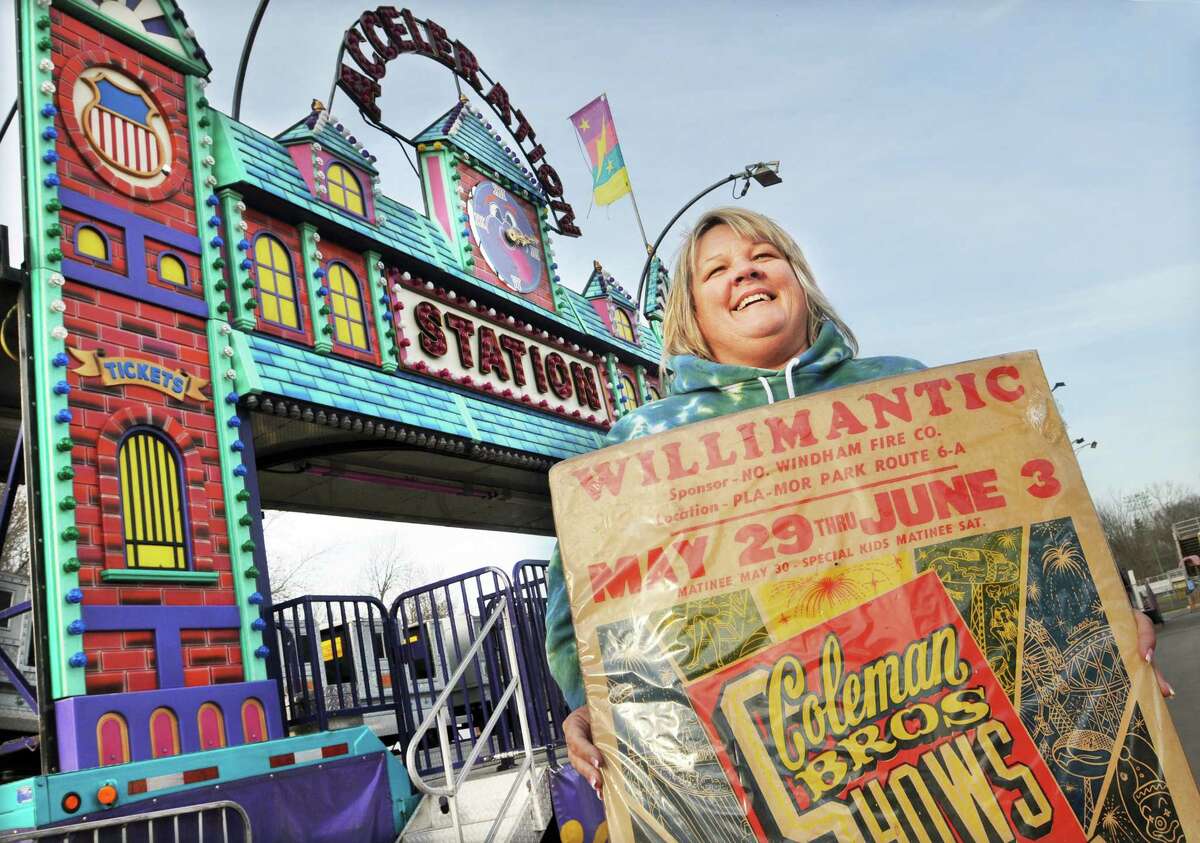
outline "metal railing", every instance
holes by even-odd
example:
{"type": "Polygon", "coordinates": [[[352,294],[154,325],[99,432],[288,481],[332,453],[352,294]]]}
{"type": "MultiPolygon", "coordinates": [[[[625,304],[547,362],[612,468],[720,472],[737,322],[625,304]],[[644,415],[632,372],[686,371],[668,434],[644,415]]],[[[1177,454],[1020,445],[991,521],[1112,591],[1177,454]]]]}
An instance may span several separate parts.
{"type": "Polygon", "coordinates": [[[497,818],[484,841],[489,843],[501,827],[514,798],[527,776],[536,820],[541,828],[545,823],[540,804],[534,791],[536,786],[533,754],[523,698],[519,660],[510,617],[510,601],[502,594],[479,629],[479,634],[447,681],[446,685],[413,735],[406,751],[406,764],[412,783],[425,794],[448,797],[451,821],[460,843],[465,840],[458,812],[458,793],[471,774],[484,746],[490,739],[510,702],[515,700],[523,750],[523,758],[497,814],[497,818]],[[448,764],[445,768],[445,784],[441,786],[432,785],[425,781],[417,764],[417,756],[424,739],[436,724],[441,758],[450,757],[449,718],[448,708],[459,682],[466,676],[474,658],[487,642],[489,634],[498,623],[502,631],[511,677],[506,683],[491,715],[483,727],[474,745],[457,770],[448,764]]]}
{"type": "Polygon", "coordinates": [[[557,763],[557,749],[565,745],[561,724],[570,712],[564,697],[550,673],[545,647],[546,633],[547,576],[548,564],[545,560],[523,560],[515,565],[513,571],[514,595],[519,621],[517,625],[521,639],[520,646],[526,668],[526,697],[532,734],[536,745],[545,747],[548,761],[552,764],[557,763]]]}
{"type": "Polygon", "coordinates": [[[392,684],[395,673],[392,658],[394,635],[391,619],[383,602],[369,596],[325,595],[306,595],[274,605],[271,613],[274,626],[279,636],[284,714],[289,727],[313,724],[322,731],[328,729],[330,718],[392,711],[395,706],[392,684]]]}
{"type": "Polygon", "coordinates": [[[20,843],[24,841],[53,841],[57,843],[164,843],[181,843],[185,840],[197,843],[252,843],[252,828],[246,812],[237,802],[218,801],[204,804],[82,822],[74,825],[26,831],[0,833],[0,843],[20,843]]]}
{"type": "Polygon", "coordinates": [[[396,634],[395,663],[396,711],[402,741],[418,747],[419,772],[426,775],[461,766],[476,741],[486,745],[486,757],[506,756],[528,746],[517,731],[513,711],[503,714],[498,730],[482,738],[482,726],[498,708],[498,702],[514,671],[521,673],[520,661],[504,658],[505,643],[500,631],[483,623],[500,602],[509,602],[511,593],[507,575],[497,568],[482,568],[401,594],[392,604],[390,614],[396,634]],[[447,754],[436,740],[417,738],[417,727],[433,709],[435,702],[448,689],[446,716],[451,751],[447,754]],[[457,674],[463,678],[452,685],[449,679],[457,674]]]}

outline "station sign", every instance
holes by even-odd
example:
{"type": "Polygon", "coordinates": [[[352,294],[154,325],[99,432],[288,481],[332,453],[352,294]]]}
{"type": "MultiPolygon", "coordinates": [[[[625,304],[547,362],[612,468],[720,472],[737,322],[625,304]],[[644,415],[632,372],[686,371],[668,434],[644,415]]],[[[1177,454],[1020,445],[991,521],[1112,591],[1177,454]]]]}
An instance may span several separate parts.
{"type": "Polygon", "coordinates": [[[447,291],[417,282],[407,285],[395,282],[392,287],[396,325],[403,367],[415,372],[442,379],[470,389],[584,422],[605,426],[614,416],[605,380],[602,359],[596,354],[489,308],[447,291]]]}

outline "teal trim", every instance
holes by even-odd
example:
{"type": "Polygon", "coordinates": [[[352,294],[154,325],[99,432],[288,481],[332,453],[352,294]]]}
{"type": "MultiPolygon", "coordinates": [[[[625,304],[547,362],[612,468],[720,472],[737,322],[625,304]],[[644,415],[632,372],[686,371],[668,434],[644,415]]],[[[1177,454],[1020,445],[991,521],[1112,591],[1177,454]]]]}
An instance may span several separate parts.
{"type": "MultiPolygon", "coordinates": [[[[239,366],[238,361],[246,359],[244,351],[239,354],[239,338],[244,336],[227,324],[210,319],[206,325],[213,379],[213,403],[220,460],[221,482],[235,599],[240,613],[239,641],[242,650],[245,681],[267,680],[266,660],[255,655],[257,649],[264,645],[263,634],[250,626],[260,614],[258,607],[249,603],[249,596],[258,590],[258,579],[246,575],[254,566],[254,543],[250,527],[242,523],[248,512],[248,502],[239,499],[238,493],[245,490],[245,479],[234,474],[234,469],[241,465],[242,451],[233,449],[234,442],[240,442],[237,430],[229,421],[236,416],[236,401],[239,393],[252,389],[257,380],[252,366],[248,369],[239,366]]],[[[256,470],[254,466],[245,466],[248,471],[256,470]]]]}
{"type": "Polygon", "coordinates": [[[312,116],[299,121],[274,138],[283,146],[291,146],[300,143],[318,142],[324,151],[331,153],[343,163],[372,175],[378,174],[378,170],[374,165],[349,143],[348,139],[336,129],[337,119],[328,117],[327,111],[326,118],[316,130],[308,127],[307,122],[312,116]]]}
{"type": "Polygon", "coordinates": [[[57,164],[45,162],[42,155],[54,149],[55,141],[42,139],[42,130],[53,125],[53,117],[41,114],[42,106],[54,106],[52,71],[41,70],[40,62],[51,59],[50,39],[45,37],[51,22],[47,11],[30,0],[22,0],[18,11],[20,52],[20,100],[26,221],[30,253],[25,256],[29,272],[29,298],[32,347],[38,351],[34,358],[32,403],[36,410],[31,426],[38,448],[39,497],[37,514],[45,582],[45,613],[51,698],[56,699],[86,693],[83,667],[71,667],[68,658],[83,650],[80,636],[70,636],[66,627],[81,616],[80,604],[66,602],[65,594],[78,586],[75,561],[77,532],[73,509],[59,507],[59,502],[74,494],[73,479],[59,479],[59,471],[71,467],[72,451],[68,425],[54,421],[56,413],[67,408],[67,397],[54,392],[54,385],[65,378],[65,369],[52,366],[53,357],[65,351],[67,336],[60,308],[63,277],[59,272],[61,258],[57,188],[57,164]]]}
{"type": "Polygon", "coordinates": [[[652,400],[647,389],[644,366],[638,365],[634,367],[636,384],[639,395],[639,405],[645,403],[650,400],[652,400]]]}
{"type": "MultiPolygon", "coordinates": [[[[0,831],[29,826],[9,826],[16,813],[2,813],[3,806],[15,801],[16,788],[33,784],[36,827],[103,812],[96,798],[99,780],[112,779],[120,795],[119,806],[145,804],[148,811],[159,798],[186,791],[197,791],[293,769],[329,763],[337,760],[383,753],[390,755],[384,745],[364,726],[342,729],[105,767],[36,777],[0,786],[0,831]],[[211,766],[219,768],[219,778],[137,794],[129,794],[129,782],[211,766]],[[317,758],[278,768],[270,767],[270,756],[322,748],[343,743],[347,745],[347,753],[329,758],[317,758]],[[61,808],[62,798],[73,791],[81,797],[82,805],[74,815],[68,815],[61,808]]],[[[388,782],[393,795],[408,802],[413,792],[406,776],[397,785],[388,782]]],[[[389,779],[394,769],[388,764],[389,779]]]]}
{"type": "Polygon", "coordinates": [[[373,316],[381,354],[381,367],[384,372],[390,373],[396,371],[399,365],[398,338],[392,317],[391,297],[383,271],[384,266],[377,252],[367,251],[363,255],[367,270],[364,294],[364,307],[368,307],[373,316]]]}
{"type": "Polygon", "coordinates": [[[132,41],[132,47],[173,68],[186,74],[208,76],[212,69],[206,60],[193,55],[200,48],[195,39],[187,37],[184,25],[174,17],[177,7],[175,2],[159,2],[163,17],[171,28],[173,35],[180,43],[181,49],[190,50],[192,54],[175,52],[145,33],[131,28],[99,11],[95,3],[84,0],[55,0],[55,5],[111,36],[127,42],[132,41]]]}
{"type": "Polygon", "coordinates": [[[464,398],[461,394],[454,392],[452,396],[471,438],[477,441],[480,439],[479,432],[471,416],[471,412],[464,398]]]}
{"type": "Polygon", "coordinates": [[[304,278],[304,286],[307,292],[314,339],[314,348],[318,353],[327,354],[332,350],[332,325],[328,313],[328,291],[324,297],[319,294],[320,289],[328,290],[325,276],[317,277],[318,269],[323,273],[322,264],[323,257],[320,253],[318,244],[320,239],[316,226],[304,221],[298,227],[301,243],[301,265],[304,278]]]}
{"type": "Polygon", "coordinates": [[[237,247],[246,239],[246,234],[242,229],[242,213],[246,206],[237,192],[224,187],[218,193],[220,204],[226,253],[228,257],[223,274],[228,279],[229,293],[232,300],[232,322],[238,329],[251,330],[256,327],[259,303],[256,297],[257,289],[249,271],[241,268],[241,260],[251,256],[249,248],[242,250],[237,247]]]}
{"type": "Polygon", "coordinates": [[[194,571],[163,569],[129,568],[122,569],[105,569],[101,571],[100,580],[107,582],[134,582],[149,581],[158,582],[207,583],[214,583],[220,578],[217,571],[194,571]]]}
{"type": "Polygon", "coordinates": [[[466,155],[469,164],[477,168],[484,167],[502,184],[538,206],[544,206],[548,200],[532,173],[524,168],[517,153],[507,152],[497,133],[487,128],[483,117],[464,101],[460,101],[415,138],[414,143],[434,145],[442,141],[451,144],[466,155]]]}
{"type": "MultiPolygon", "coordinates": [[[[204,203],[208,197],[215,194],[217,180],[214,174],[215,159],[214,152],[219,145],[215,137],[207,134],[212,128],[199,126],[201,120],[213,121],[213,113],[207,106],[199,80],[188,78],[185,82],[185,93],[187,104],[189,143],[198,222],[211,217],[212,209],[204,203]],[[208,137],[214,137],[211,146],[201,142],[208,137]]],[[[230,308],[225,291],[227,286],[222,249],[213,245],[212,237],[223,229],[210,229],[201,222],[197,227],[201,246],[201,265],[204,295],[210,317],[228,320],[230,308]]]]}
{"type": "Polygon", "coordinates": [[[546,414],[508,401],[448,386],[403,370],[389,374],[334,355],[324,355],[259,334],[244,335],[258,373],[253,390],[394,423],[417,432],[431,431],[483,444],[557,460],[594,450],[600,443],[603,432],[589,425],[554,414],[546,414]]]}
{"type": "Polygon", "coordinates": [[[394,832],[398,835],[421,801],[421,794],[414,792],[404,763],[396,756],[388,752],[387,758],[389,787],[392,797],[394,832]]]}
{"type": "Polygon", "coordinates": [[[616,355],[609,354],[604,356],[605,371],[608,377],[610,392],[613,398],[614,417],[618,419],[628,412],[622,393],[616,355]]]}

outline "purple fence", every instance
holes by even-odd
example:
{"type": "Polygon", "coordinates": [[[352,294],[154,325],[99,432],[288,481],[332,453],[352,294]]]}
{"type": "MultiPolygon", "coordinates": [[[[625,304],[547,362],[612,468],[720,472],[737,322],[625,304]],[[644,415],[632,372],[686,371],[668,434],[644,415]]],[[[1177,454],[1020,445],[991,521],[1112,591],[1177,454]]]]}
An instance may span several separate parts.
{"type": "Polygon", "coordinates": [[[395,708],[393,685],[395,674],[390,643],[395,640],[392,621],[383,602],[370,596],[308,595],[283,602],[272,607],[272,620],[279,636],[284,714],[289,727],[312,723],[325,731],[331,718],[391,711],[395,708]]]}
{"type": "Polygon", "coordinates": [[[533,740],[547,749],[550,762],[556,762],[557,749],[565,744],[562,733],[562,723],[569,712],[568,706],[557,684],[550,674],[546,656],[545,641],[546,635],[545,614],[547,598],[547,562],[543,560],[522,560],[513,568],[514,595],[520,621],[517,625],[520,637],[520,646],[526,667],[525,694],[529,721],[533,740]]]}
{"type": "MultiPolygon", "coordinates": [[[[491,612],[502,601],[508,601],[510,617],[516,618],[508,576],[497,568],[483,568],[406,592],[395,599],[389,612],[397,635],[395,657],[396,712],[404,741],[416,730],[446,687],[446,680],[459,668],[491,612]]],[[[465,674],[448,699],[450,766],[457,769],[470,752],[476,736],[497,708],[497,703],[514,669],[523,670],[520,665],[511,665],[505,653],[503,627],[498,624],[492,628],[478,652],[466,662],[465,674]]],[[[501,717],[479,760],[483,761],[522,749],[516,710],[510,707],[501,717]]],[[[421,775],[437,773],[446,766],[440,752],[436,733],[430,732],[417,752],[417,763],[421,775]]]]}

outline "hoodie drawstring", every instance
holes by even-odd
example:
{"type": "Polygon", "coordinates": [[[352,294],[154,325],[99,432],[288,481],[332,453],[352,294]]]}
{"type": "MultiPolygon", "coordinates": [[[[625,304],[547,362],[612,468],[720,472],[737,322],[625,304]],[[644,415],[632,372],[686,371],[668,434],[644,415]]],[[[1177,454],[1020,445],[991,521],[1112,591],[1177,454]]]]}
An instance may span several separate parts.
{"type": "MultiPolygon", "coordinates": [[[[789,361],[785,369],[785,382],[789,399],[796,397],[795,385],[793,381],[793,372],[799,361],[799,355],[789,361]]],[[[763,376],[759,376],[758,379],[762,386],[767,400],[768,405],[774,404],[776,400],[770,385],[768,377],[763,376]]]]}

